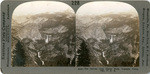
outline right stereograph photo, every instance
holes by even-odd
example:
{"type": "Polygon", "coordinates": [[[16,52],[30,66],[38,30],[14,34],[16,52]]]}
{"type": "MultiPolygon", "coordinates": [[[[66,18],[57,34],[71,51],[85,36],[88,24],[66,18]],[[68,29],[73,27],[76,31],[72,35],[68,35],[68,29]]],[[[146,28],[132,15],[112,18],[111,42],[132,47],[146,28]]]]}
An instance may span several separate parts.
{"type": "Polygon", "coordinates": [[[107,66],[112,67],[138,67],[139,65],[139,18],[138,13],[134,7],[129,4],[121,2],[106,2],[108,1],[102,2],[97,2],[90,2],[83,5],[77,10],[76,15],[76,65],[79,66],[98,67],[103,67],[107,66]]]}

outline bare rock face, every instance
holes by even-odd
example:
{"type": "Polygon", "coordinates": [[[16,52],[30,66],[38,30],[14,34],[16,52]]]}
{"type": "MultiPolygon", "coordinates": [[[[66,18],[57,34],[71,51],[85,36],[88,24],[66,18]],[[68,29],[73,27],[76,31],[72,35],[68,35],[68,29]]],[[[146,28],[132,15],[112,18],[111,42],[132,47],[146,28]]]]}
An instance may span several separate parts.
{"type": "Polygon", "coordinates": [[[19,23],[16,23],[17,21],[12,22],[15,24],[15,25],[12,26],[12,49],[13,54],[12,55],[12,65],[15,66],[30,66],[28,67],[37,66],[74,66],[75,52],[74,44],[75,35],[74,37],[75,27],[75,21],[74,14],[69,12],[57,12],[59,13],[49,14],[46,13],[33,15],[25,16],[21,16],[23,17],[27,17],[27,22],[19,23]],[[17,25],[16,24],[19,24],[17,25]]]}

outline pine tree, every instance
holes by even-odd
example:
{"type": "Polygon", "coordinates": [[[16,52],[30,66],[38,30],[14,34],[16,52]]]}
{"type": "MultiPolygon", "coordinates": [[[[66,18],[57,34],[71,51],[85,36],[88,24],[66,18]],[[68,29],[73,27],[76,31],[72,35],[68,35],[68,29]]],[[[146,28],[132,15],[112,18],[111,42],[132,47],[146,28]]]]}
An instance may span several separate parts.
{"type": "Polygon", "coordinates": [[[89,66],[90,64],[89,51],[87,48],[87,46],[84,40],[82,40],[82,42],[80,46],[80,50],[78,50],[79,55],[78,58],[78,66],[89,66]]]}
{"type": "Polygon", "coordinates": [[[24,53],[25,53],[22,45],[20,41],[18,41],[18,43],[16,45],[16,50],[14,52],[15,56],[14,54],[13,65],[14,66],[24,66],[25,64],[25,57],[24,53]]]}

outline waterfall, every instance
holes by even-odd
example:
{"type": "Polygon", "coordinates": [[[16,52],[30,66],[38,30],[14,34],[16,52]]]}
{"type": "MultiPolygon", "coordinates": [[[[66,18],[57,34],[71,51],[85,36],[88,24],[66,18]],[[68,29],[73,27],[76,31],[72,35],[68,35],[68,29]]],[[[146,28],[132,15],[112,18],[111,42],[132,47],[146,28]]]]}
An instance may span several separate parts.
{"type": "Polygon", "coordinates": [[[113,35],[111,35],[110,39],[110,43],[113,43],[113,35]]]}
{"type": "Polygon", "coordinates": [[[42,57],[40,56],[40,52],[38,52],[38,58],[42,57]]]}
{"type": "Polygon", "coordinates": [[[49,38],[47,34],[46,36],[45,43],[48,43],[49,42],[49,38]]]}
{"type": "Polygon", "coordinates": [[[111,35],[110,39],[110,43],[113,43],[114,41],[114,37],[117,35],[111,35]]]}

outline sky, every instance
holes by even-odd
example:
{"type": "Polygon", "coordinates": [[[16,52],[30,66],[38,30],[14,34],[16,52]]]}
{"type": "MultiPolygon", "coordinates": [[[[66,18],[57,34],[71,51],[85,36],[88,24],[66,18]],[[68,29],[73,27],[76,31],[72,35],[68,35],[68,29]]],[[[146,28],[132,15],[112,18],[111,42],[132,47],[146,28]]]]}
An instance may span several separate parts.
{"type": "Polygon", "coordinates": [[[22,15],[28,15],[29,14],[30,15],[42,13],[46,12],[51,13],[57,12],[61,12],[65,10],[69,10],[73,12],[74,12],[72,8],[66,4],[61,2],[51,1],[52,2],[46,1],[33,1],[31,2],[27,2],[22,4],[17,7],[16,8],[13,13],[13,15],[17,16],[22,15]]]}
{"type": "Polygon", "coordinates": [[[136,14],[135,13],[137,14],[136,9],[132,6],[126,3],[120,2],[112,2],[106,1],[104,2],[91,2],[87,3],[79,8],[77,12],[78,15],[89,15],[98,14],[98,15],[110,13],[117,13],[124,12],[136,14]]]}

